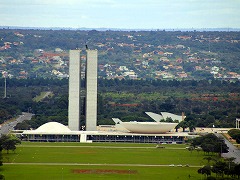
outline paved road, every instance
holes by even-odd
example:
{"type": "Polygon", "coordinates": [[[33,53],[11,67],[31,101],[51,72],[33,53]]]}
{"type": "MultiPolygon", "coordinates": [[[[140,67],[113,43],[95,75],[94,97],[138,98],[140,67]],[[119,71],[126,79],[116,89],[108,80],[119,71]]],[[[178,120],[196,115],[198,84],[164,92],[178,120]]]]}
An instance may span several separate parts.
{"type": "Polygon", "coordinates": [[[14,121],[7,121],[3,124],[1,126],[0,130],[0,134],[7,134],[11,131],[15,129],[14,128],[17,124],[18,123],[23,122],[25,120],[31,120],[31,119],[33,115],[34,114],[23,112],[21,116],[20,114],[14,121]]]}
{"type": "Polygon", "coordinates": [[[222,157],[229,158],[233,157],[235,158],[234,162],[236,163],[240,163],[240,150],[236,147],[230,142],[221,134],[215,134],[219,137],[225,138],[224,139],[224,140],[226,144],[229,148],[229,152],[227,153],[222,153],[222,157]]]}

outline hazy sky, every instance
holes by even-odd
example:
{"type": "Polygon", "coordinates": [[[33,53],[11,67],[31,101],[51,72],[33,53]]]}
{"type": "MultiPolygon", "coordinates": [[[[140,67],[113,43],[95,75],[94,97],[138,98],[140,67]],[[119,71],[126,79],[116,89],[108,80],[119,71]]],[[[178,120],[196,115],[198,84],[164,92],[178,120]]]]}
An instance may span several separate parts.
{"type": "Polygon", "coordinates": [[[0,26],[12,26],[35,27],[67,27],[78,28],[82,27],[91,28],[99,28],[103,27],[108,28],[120,28],[135,29],[142,28],[146,29],[183,28],[240,28],[240,0],[0,0],[0,26]]]}

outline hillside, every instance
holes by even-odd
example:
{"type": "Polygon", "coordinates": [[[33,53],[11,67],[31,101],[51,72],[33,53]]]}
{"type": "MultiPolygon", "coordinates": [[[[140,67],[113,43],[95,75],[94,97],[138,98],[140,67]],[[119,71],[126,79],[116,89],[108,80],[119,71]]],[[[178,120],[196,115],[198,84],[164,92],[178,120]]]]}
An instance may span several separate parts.
{"type": "MultiPolygon", "coordinates": [[[[19,78],[17,79],[42,77],[47,78],[64,78],[68,77],[68,50],[76,48],[85,49],[86,43],[89,48],[98,50],[99,66],[98,70],[99,77],[110,79],[167,79],[176,79],[180,80],[185,79],[212,79],[235,80],[239,79],[240,75],[239,62],[240,64],[240,32],[212,31],[207,32],[189,31],[116,31],[108,30],[104,31],[88,30],[50,30],[16,29],[0,29],[0,71],[7,72],[9,77],[19,78]]],[[[85,54],[83,50],[81,58],[85,60],[85,54]]]]}

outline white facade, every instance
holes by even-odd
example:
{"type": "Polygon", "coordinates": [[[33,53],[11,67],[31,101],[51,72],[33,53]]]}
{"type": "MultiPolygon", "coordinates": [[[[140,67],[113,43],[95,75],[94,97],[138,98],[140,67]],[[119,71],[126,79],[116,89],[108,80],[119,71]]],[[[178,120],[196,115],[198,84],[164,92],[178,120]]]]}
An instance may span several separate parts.
{"type": "Polygon", "coordinates": [[[81,71],[80,50],[70,50],[69,53],[69,97],[68,116],[68,125],[70,130],[74,131],[78,131],[80,126],[80,105],[81,107],[80,100],[80,93],[81,87],[80,89],[81,75],[81,71]]]}
{"type": "Polygon", "coordinates": [[[178,123],[174,123],[156,122],[121,122],[120,125],[121,125],[128,130],[133,133],[155,134],[159,134],[168,132],[173,129],[178,125],[178,123]]]}
{"type": "Polygon", "coordinates": [[[167,118],[171,118],[174,122],[174,120],[178,120],[180,122],[182,121],[187,117],[183,115],[182,116],[173,114],[171,113],[165,112],[161,112],[162,115],[165,121],[167,118]]]}
{"type": "Polygon", "coordinates": [[[97,69],[98,65],[97,56],[97,50],[87,50],[87,56],[86,75],[86,115],[85,113],[86,119],[86,130],[89,131],[96,131],[97,123],[97,69]]]}
{"type": "Polygon", "coordinates": [[[186,117],[187,116],[183,116],[182,114],[182,116],[166,112],[159,112],[162,114],[159,114],[151,112],[144,112],[154,120],[157,122],[160,122],[162,120],[166,120],[167,118],[171,118],[173,121],[178,120],[179,122],[183,121],[186,117]]]}
{"type": "Polygon", "coordinates": [[[111,119],[115,122],[115,126],[117,130],[124,132],[138,133],[149,134],[157,134],[166,133],[170,131],[175,128],[178,124],[179,122],[183,121],[186,116],[181,116],[166,112],[161,112],[161,114],[157,114],[152,112],[145,112],[148,116],[152,118],[155,122],[136,122],[138,121],[131,122],[123,122],[118,118],[113,118],[111,119]],[[178,120],[178,123],[166,122],[161,122],[161,120],[166,120],[167,118],[171,118],[173,121],[178,120]]]}

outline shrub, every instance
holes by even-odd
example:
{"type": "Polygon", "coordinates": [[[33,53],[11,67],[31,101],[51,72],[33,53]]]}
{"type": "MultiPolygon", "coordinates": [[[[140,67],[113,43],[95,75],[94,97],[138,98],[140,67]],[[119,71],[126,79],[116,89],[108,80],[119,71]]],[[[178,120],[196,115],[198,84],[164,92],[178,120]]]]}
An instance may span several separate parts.
{"type": "Polygon", "coordinates": [[[207,180],[216,180],[216,178],[212,176],[210,176],[205,179],[207,180]]]}
{"type": "Polygon", "coordinates": [[[236,137],[239,133],[240,135],[240,130],[238,129],[232,129],[228,131],[228,134],[234,139],[236,139],[236,137]]]}

